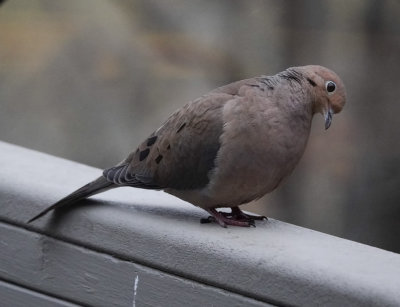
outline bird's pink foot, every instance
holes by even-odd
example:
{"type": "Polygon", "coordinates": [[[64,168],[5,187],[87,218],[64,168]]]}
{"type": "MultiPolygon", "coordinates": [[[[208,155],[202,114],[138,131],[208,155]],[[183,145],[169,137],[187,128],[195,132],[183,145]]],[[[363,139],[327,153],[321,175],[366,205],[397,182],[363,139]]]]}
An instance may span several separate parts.
{"type": "Polygon", "coordinates": [[[246,227],[255,226],[255,220],[261,220],[268,219],[264,216],[260,216],[248,215],[243,212],[237,207],[233,207],[231,213],[224,212],[220,212],[215,209],[207,209],[206,211],[212,215],[205,219],[201,219],[200,223],[209,223],[215,221],[221,226],[225,228],[229,225],[242,227],[246,227]]]}
{"type": "Polygon", "coordinates": [[[233,207],[231,208],[232,212],[230,214],[237,219],[242,220],[267,220],[269,219],[265,216],[255,215],[245,213],[238,207],[233,207]]]}

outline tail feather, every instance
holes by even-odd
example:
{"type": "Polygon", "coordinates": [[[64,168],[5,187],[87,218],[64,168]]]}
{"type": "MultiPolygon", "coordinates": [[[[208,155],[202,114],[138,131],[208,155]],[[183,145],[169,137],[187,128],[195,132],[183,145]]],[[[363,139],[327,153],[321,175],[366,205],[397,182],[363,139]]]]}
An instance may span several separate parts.
{"type": "Polygon", "coordinates": [[[113,183],[108,181],[105,177],[102,176],[89,183],[55,203],[38,214],[29,220],[28,223],[30,223],[37,219],[38,219],[46,214],[50,211],[56,209],[70,205],[77,201],[91,196],[115,187],[113,183]]]}

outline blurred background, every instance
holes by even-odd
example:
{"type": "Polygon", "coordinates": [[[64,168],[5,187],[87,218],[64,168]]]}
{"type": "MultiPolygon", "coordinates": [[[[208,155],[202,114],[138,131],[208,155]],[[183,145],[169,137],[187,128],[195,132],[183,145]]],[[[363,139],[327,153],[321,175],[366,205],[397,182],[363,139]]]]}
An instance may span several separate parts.
{"type": "Polygon", "coordinates": [[[172,112],[188,101],[226,83],[263,74],[274,74],[291,66],[318,64],[331,68],[341,76],[347,86],[348,102],[343,112],[335,117],[329,130],[325,132],[323,118],[316,115],[307,149],[297,169],[281,188],[255,203],[247,205],[246,209],[277,219],[400,253],[400,0],[333,0],[327,1],[205,0],[74,0],[64,1],[42,0],[8,0],[0,8],[0,140],[16,144],[101,168],[109,167],[120,161],[160,124],[172,112]]]}

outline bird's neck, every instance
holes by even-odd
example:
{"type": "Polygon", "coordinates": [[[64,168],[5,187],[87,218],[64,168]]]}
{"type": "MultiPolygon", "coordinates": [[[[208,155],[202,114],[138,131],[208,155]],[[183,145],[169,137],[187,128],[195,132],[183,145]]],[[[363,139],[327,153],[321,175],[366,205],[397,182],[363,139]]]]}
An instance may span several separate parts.
{"type": "Polygon", "coordinates": [[[296,124],[295,129],[301,128],[296,125],[300,124],[309,130],[313,114],[313,99],[312,94],[307,87],[304,87],[299,84],[292,84],[295,82],[297,83],[297,81],[286,80],[278,91],[279,91],[277,99],[278,106],[287,116],[288,120],[296,124]]]}

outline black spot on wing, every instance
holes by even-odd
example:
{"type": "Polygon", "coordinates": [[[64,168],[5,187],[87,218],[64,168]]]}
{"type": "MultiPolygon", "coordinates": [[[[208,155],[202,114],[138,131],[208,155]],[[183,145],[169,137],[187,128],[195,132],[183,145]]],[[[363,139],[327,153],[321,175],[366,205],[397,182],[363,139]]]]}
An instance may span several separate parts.
{"type": "Polygon", "coordinates": [[[163,156],[162,155],[158,155],[156,159],[155,160],[157,164],[159,164],[163,158],[163,156]]]}
{"type": "Polygon", "coordinates": [[[147,139],[147,144],[145,145],[150,146],[151,146],[156,142],[157,138],[157,136],[154,136],[147,139]]]}
{"type": "Polygon", "coordinates": [[[139,161],[143,161],[148,155],[150,151],[150,149],[148,148],[144,150],[139,153],[139,161]]]}

